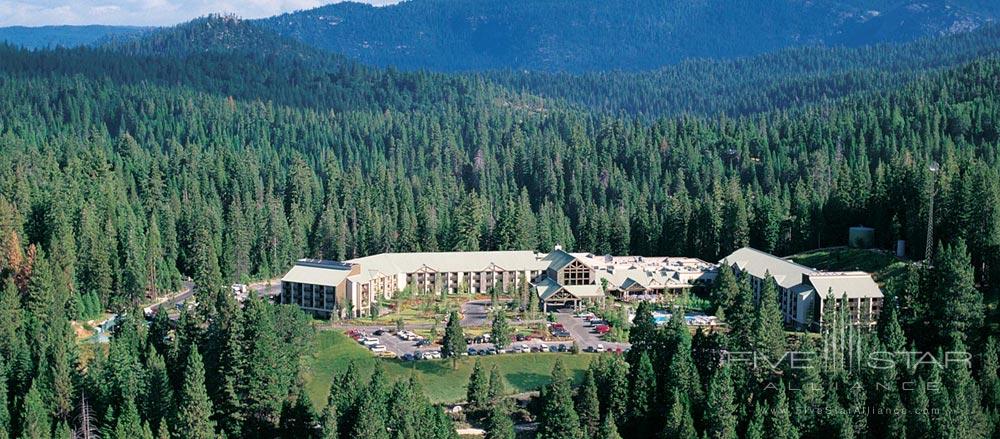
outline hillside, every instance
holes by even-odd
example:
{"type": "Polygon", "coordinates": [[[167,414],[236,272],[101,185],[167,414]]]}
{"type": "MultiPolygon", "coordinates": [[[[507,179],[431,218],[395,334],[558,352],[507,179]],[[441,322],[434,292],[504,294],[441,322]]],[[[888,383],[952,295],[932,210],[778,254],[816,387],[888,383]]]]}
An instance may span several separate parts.
{"type": "Polygon", "coordinates": [[[560,99],[608,113],[624,112],[637,115],[658,116],[686,113],[709,115],[721,113],[733,116],[800,107],[849,95],[897,87],[930,72],[1000,53],[1000,25],[989,24],[971,32],[904,43],[888,43],[855,48],[841,47],[811,47],[786,49],[771,53],[728,60],[691,60],[659,69],[639,72],[613,71],[576,74],[503,70],[485,74],[491,80],[517,91],[522,91],[553,99],[560,99]]]}
{"type": "Polygon", "coordinates": [[[119,85],[140,84],[179,87],[236,99],[269,101],[281,105],[338,111],[359,110],[381,111],[391,109],[401,111],[436,108],[463,108],[505,96],[502,90],[473,79],[435,74],[403,72],[373,68],[334,54],[327,53],[279,36],[246,21],[224,16],[210,16],[173,27],[159,29],[135,36],[112,39],[97,47],[31,51],[0,45],[0,71],[17,77],[80,76],[96,80],[107,80],[119,85]]]}
{"type": "Polygon", "coordinates": [[[596,0],[531,0],[508,2],[481,0],[412,0],[381,8],[353,3],[340,3],[265,19],[260,22],[274,31],[324,49],[376,65],[445,70],[520,69],[573,72],[618,69],[633,70],[656,68],[691,58],[728,58],[757,54],[790,47],[817,45],[859,45],[887,42],[908,41],[922,37],[954,34],[974,29],[998,16],[1000,5],[980,0],[955,0],[927,3],[901,1],[819,0],[807,2],[784,0],[626,0],[611,2],[596,0]]]}
{"type": "Polygon", "coordinates": [[[140,34],[150,29],[145,27],[88,25],[80,26],[64,25],[31,27],[21,26],[0,27],[0,41],[16,46],[32,49],[59,47],[72,47],[98,44],[109,38],[140,34]]]}

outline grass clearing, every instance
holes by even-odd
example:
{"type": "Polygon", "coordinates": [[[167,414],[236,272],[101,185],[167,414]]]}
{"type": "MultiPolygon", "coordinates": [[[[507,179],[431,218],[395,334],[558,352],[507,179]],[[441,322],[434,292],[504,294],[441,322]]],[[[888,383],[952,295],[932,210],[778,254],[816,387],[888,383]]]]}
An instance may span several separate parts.
{"type": "Polygon", "coordinates": [[[863,271],[871,273],[875,281],[883,286],[891,282],[898,280],[903,276],[910,261],[896,257],[893,253],[872,249],[861,249],[845,247],[837,247],[810,251],[788,256],[788,258],[801,265],[829,271],[863,271]]]}
{"type": "Polygon", "coordinates": [[[319,409],[325,406],[332,377],[346,369],[350,361],[355,361],[366,381],[376,361],[381,362],[392,382],[407,377],[414,372],[430,400],[435,403],[451,403],[464,400],[468,381],[471,374],[475,358],[479,358],[488,372],[495,363],[506,380],[508,392],[515,393],[536,390],[549,382],[549,376],[557,358],[561,360],[576,382],[581,381],[584,372],[596,354],[539,353],[525,354],[509,354],[470,358],[464,357],[459,361],[457,369],[452,369],[451,360],[430,360],[407,362],[396,360],[377,359],[366,349],[339,331],[321,331],[316,334],[312,354],[305,357],[305,385],[309,396],[319,409]]]}

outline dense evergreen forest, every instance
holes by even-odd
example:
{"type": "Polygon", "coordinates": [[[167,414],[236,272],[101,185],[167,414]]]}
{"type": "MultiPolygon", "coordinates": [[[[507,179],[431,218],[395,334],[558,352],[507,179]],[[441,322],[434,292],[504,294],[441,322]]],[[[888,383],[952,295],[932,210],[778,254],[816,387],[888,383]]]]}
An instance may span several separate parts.
{"type": "Polygon", "coordinates": [[[259,20],[263,26],[309,45],[345,55],[373,65],[442,71],[470,71],[493,69],[572,72],[655,69],[691,58],[731,58],[808,45],[857,46],[886,42],[902,42],[963,32],[997,19],[1000,9],[996,3],[986,0],[954,0],[920,3],[896,0],[814,0],[809,2],[780,0],[621,0],[613,2],[594,0],[532,0],[510,1],[468,0],[413,0],[382,8],[347,1],[259,20]]]}
{"type": "MultiPolygon", "coordinates": [[[[822,346],[842,346],[847,336],[864,340],[864,348],[976,350],[975,369],[878,370],[891,377],[861,375],[842,360],[813,375],[714,369],[713,346],[776,353],[786,347],[775,302],[755,304],[744,281],[723,278],[713,296],[734,329],[731,337],[690,336],[679,321],[657,331],[643,308],[629,338],[634,347],[625,360],[602,357],[582,389],[574,392],[560,370],[540,400],[541,438],[611,437],[617,423],[626,437],[735,437],[898,437],[902,427],[910,437],[987,437],[999,402],[995,345],[989,344],[984,302],[1000,284],[1000,61],[989,57],[922,75],[897,87],[868,87],[865,94],[745,116],[639,118],[605,115],[524,94],[513,94],[481,78],[379,70],[327,55],[295,52],[286,40],[252,53],[226,42],[227,35],[260,37],[237,20],[212,18],[173,30],[198,43],[185,46],[169,34],[118,48],[30,51],[0,47],[0,403],[0,433],[12,437],[67,437],[69,429],[98,428],[102,437],[306,437],[380,438],[395,437],[453,437],[451,421],[422,397],[417,383],[355,382],[339,377],[326,412],[318,415],[303,395],[299,362],[311,330],[307,319],[296,309],[255,301],[238,307],[222,284],[278,276],[299,256],[341,259],[387,251],[505,249],[550,249],[555,245],[599,253],[696,256],[712,261],[745,244],[778,254],[847,243],[847,227],[862,223],[876,228],[879,247],[906,239],[910,258],[923,259],[932,192],[937,250],[932,263],[913,269],[904,285],[892,285],[884,319],[873,334],[856,334],[844,324],[830,324],[822,346]],[[199,308],[183,314],[171,336],[163,313],[147,329],[134,306],[141,300],[179,289],[181,276],[191,276],[198,288],[199,308]],[[80,351],[68,319],[89,318],[96,309],[124,312],[108,350],[80,351]],[[945,392],[899,393],[856,390],[882,379],[944,382],[945,392]],[[839,408],[939,407],[934,417],[867,417],[839,408]],[[793,405],[828,407],[831,414],[789,418],[763,414],[793,405]],[[781,392],[806,382],[817,392],[781,392]],[[575,403],[596,393],[600,403],[575,403]]],[[[843,321],[843,311],[831,307],[829,322],[843,321]]]]}
{"type": "Polygon", "coordinates": [[[577,74],[522,71],[497,71],[489,74],[490,79],[513,89],[553,99],[561,99],[613,114],[621,112],[655,117],[687,113],[705,115],[725,114],[733,116],[801,107],[852,95],[898,87],[931,71],[954,67],[985,56],[993,56],[1000,48],[1000,26],[988,25],[975,31],[939,38],[927,38],[904,44],[883,44],[855,48],[843,47],[799,47],[752,57],[719,60],[707,59],[691,60],[649,71],[606,71],[577,74]]]}

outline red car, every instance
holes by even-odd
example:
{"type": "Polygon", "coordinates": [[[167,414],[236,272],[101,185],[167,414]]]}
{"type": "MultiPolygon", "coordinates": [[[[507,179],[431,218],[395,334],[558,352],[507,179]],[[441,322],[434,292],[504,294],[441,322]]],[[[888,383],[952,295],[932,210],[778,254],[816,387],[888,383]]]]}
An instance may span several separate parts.
{"type": "Polygon", "coordinates": [[[610,326],[602,324],[603,325],[598,325],[594,328],[596,332],[600,334],[604,334],[608,333],[611,329],[610,326]]]}

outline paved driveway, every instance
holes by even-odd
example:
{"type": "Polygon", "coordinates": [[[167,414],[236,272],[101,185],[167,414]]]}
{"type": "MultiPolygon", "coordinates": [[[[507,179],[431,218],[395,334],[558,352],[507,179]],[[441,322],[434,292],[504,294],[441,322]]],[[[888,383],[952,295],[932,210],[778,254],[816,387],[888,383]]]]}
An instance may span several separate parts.
{"type": "Polygon", "coordinates": [[[587,326],[585,320],[577,317],[573,317],[572,311],[567,310],[556,313],[557,322],[563,324],[572,337],[580,346],[582,350],[595,347],[602,343],[606,349],[611,351],[619,349],[623,350],[629,347],[630,343],[625,343],[607,342],[601,339],[600,335],[593,331],[591,327],[587,326]]]}
{"type": "Polygon", "coordinates": [[[461,309],[463,317],[461,321],[461,326],[465,327],[476,326],[484,326],[488,324],[488,308],[490,304],[491,300],[474,300],[462,304],[461,309]]]}

